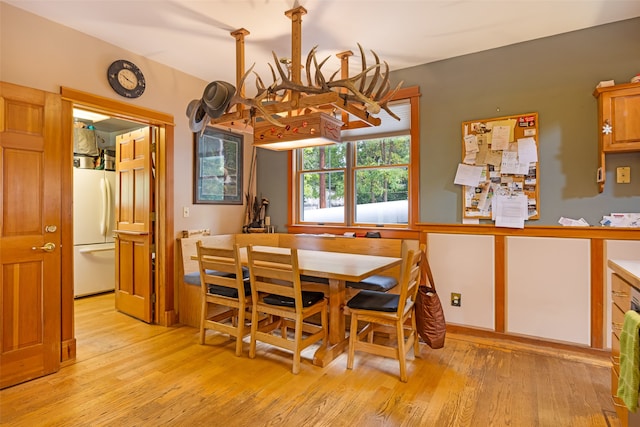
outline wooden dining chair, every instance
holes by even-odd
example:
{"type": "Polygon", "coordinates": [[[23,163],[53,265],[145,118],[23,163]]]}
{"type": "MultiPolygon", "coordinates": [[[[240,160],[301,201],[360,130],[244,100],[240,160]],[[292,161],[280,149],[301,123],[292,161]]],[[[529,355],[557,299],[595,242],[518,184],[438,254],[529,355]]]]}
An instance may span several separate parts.
{"type": "Polygon", "coordinates": [[[328,328],[327,302],[322,292],[301,291],[297,249],[290,249],[286,254],[257,250],[250,244],[247,249],[252,296],[252,321],[249,357],[254,358],[256,354],[256,342],[261,341],[293,352],[293,364],[292,371],[295,375],[300,372],[301,352],[312,344],[326,340],[328,328]],[[320,313],[320,325],[307,322],[307,318],[320,313]],[[259,325],[257,319],[263,315],[270,321],[259,325]],[[289,335],[289,328],[293,333],[289,335]]]}
{"type": "Polygon", "coordinates": [[[347,303],[348,311],[351,316],[347,368],[352,370],[356,351],[361,351],[398,360],[400,368],[400,381],[407,382],[406,365],[406,356],[413,346],[415,356],[419,353],[419,342],[414,314],[414,306],[418,288],[420,275],[420,266],[424,244],[419,250],[409,250],[403,260],[399,294],[368,290],[362,290],[347,303]],[[376,340],[376,333],[385,332],[385,337],[380,336],[376,340]],[[395,336],[395,342],[390,338],[395,336]],[[363,326],[358,330],[359,325],[363,326]]]}
{"type": "Polygon", "coordinates": [[[239,245],[235,244],[232,248],[206,247],[199,240],[196,245],[201,284],[201,293],[202,297],[200,327],[200,344],[205,344],[206,330],[208,329],[227,334],[236,340],[235,352],[238,357],[242,354],[243,346],[243,338],[250,334],[250,327],[247,322],[249,315],[247,309],[251,307],[251,291],[247,269],[241,266],[239,251],[239,245]]]}

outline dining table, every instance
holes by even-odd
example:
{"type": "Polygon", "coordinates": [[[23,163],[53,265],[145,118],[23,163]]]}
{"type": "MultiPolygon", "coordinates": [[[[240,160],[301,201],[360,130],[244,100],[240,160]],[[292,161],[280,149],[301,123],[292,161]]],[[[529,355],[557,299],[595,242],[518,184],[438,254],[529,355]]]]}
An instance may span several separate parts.
{"type": "MultiPolygon", "coordinates": [[[[346,282],[359,282],[370,276],[378,274],[401,264],[402,258],[315,250],[297,249],[299,269],[301,275],[328,279],[328,324],[328,339],[316,350],[313,360],[314,365],[324,367],[344,352],[348,345],[346,334],[344,310],[346,303],[346,282]]],[[[288,253],[290,248],[274,246],[257,246],[252,246],[254,250],[278,253],[288,253]]],[[[241,262],[246,266],[247,262],[246,248],[242,247],[240,251],[241,262]]]]}

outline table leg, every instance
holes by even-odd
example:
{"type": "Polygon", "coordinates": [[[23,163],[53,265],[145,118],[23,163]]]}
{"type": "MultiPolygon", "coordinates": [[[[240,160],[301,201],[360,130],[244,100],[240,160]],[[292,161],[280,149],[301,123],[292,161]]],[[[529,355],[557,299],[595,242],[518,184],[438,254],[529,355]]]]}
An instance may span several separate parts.
{"type": "Polygon", "coordinates": [[[329,325],[328,336],[328,342],[323,344],[316,352],[314,356],[314,364],[318,366],[325,366],[342,353],[346,349],[348,342],[345,335],[345,329],[344,306],[346,302],[346,285],[345,280],[329,279],[329,310],[328,321],[329,325]]]}

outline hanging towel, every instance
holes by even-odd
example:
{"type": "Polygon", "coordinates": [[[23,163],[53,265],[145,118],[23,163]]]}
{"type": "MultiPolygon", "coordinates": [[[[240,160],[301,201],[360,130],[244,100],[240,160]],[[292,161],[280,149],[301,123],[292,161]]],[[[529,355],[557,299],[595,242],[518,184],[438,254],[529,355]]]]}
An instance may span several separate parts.
{"type": "Polygon", "coordinates": [[[622,399],[628,409],[632,412],[637,412],[640,382],[640,314],[632,310],[630,310],[625,313],[623,326],[620,337],[620,375],[618,385],[617,396],[622,399]]]}

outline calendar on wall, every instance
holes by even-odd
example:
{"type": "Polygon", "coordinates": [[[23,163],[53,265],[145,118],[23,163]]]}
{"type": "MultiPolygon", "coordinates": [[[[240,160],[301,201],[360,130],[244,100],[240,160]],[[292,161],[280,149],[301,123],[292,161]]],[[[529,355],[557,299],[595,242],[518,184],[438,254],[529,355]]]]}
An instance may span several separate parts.
{"type": "Polygon", "coordinates": [[[480,120],[466,121],[462,123],[462,161],[459,165],[455,183],[463,186],[463,218],[496,219],[496,215],[511,215],[525,219],[539,219],[538,143],[538,113],[528,113],[519,115],[507,116],[480,120]]]}

